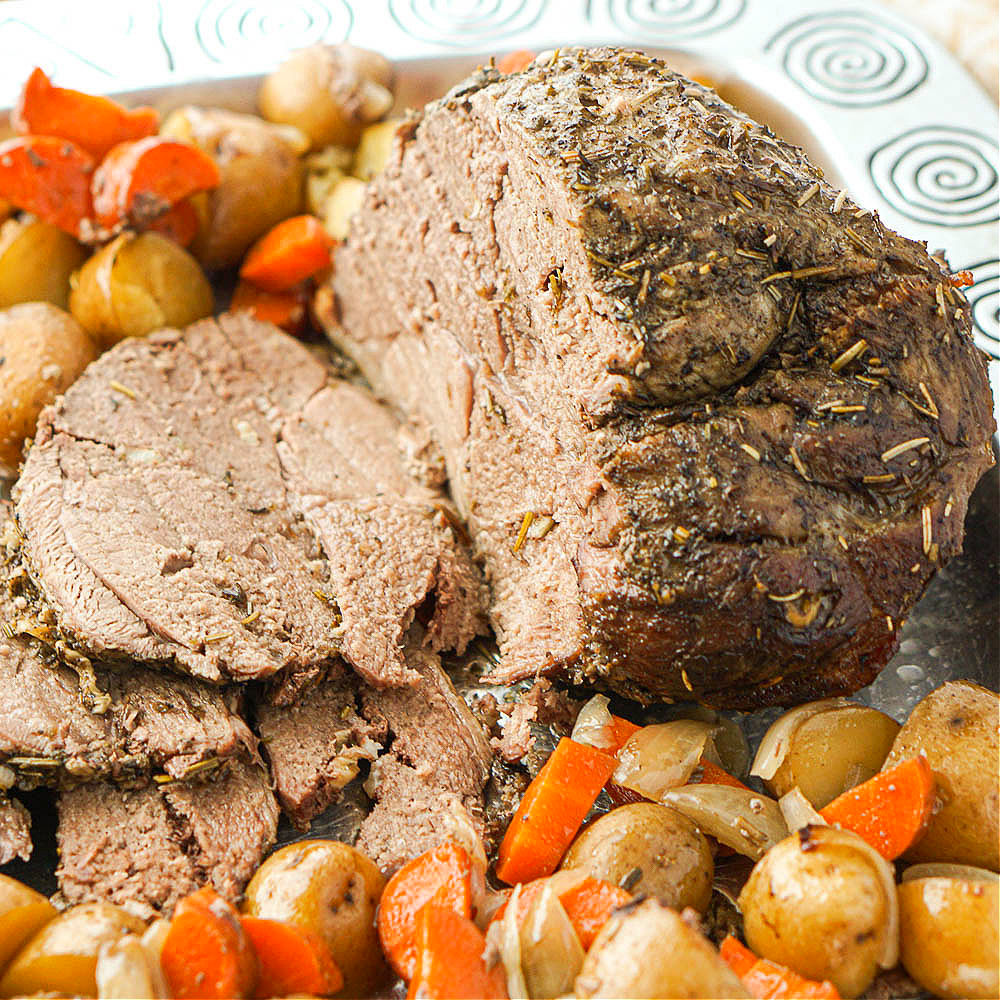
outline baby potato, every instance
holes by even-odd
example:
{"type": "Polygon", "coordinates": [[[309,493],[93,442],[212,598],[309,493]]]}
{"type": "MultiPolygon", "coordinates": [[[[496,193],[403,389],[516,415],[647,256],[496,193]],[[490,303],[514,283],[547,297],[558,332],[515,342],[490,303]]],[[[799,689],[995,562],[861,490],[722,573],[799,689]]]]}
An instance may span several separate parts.
{"type": "Polygon", "coordinates": [[[813,980],[831,980],[843,997],[856,997],[866,989],[880,968],[895,965],[898,936],[897,905],[891,869],[861,838],[850,832],[828,827],[807,827],[777,844],[757,863],[738,900],[748,947],[760,956],[776,961],[813,980]]]}
{"type": "Polygon", "coordinates": [[[998,759],[998,729],[1000,725],[1000,701],[997,694],[971,681],[949,681],[925,697],[913,710],[895,739],[885,764],[887,768],[923,752],[936,779],[941,807],[932,817],[926,832],[904,856],[911,861],[947,861],[1000,870],[1000,849],[998,828],[998,787],[996,763],[998,759]]]}
{"type": "Polygon", "coordinates": [[[70,287],[70,275],[86,260],[87,252],[76,240],[55,226],[37,219],[8,219],[0,228],[0,309],[22,302],[48,302],[63,309],[67,309],[70,287]]]}
{"type": "Polygon", "coordinates": [[[266,78],[258,92],[258,105],[262,115],[269,121],[293,125],[309,136],[313,149],[332,144],[356,146],[363,127],[382,118],[393,104],[391,64],[380,54],[345,44],[334,45],[315,45],[292,54],[277,70],[266,78]]]}
{"type": "Polygon", "coordinates": [[[901,961],[908,974],[927,990],[940,997],[993,998],[1000,996],[1000,928],[997,923],[1000,904],[1000,882],[940,877],[931,877],[906,881],[898,887],[900,921],[901,961]]]}
{"type": "Polygon", "coordinates": [[[742,998],[750,996],[740,980],[703,936],[687,924],[678,913],[650,898],[635,906],[630,906],[612,915],[593,942],[575,982],[575,997],[628,998],[742,998]]]}
{"type": "Polygon", "coordinates": [[[821,809],[843,792],[878,773],[900,728],[899,724],[889,716],[875,709],[841,699],[828,699],[797,707],[775,721],[761,743],[750,773],[763,778],[770,791],[778,798],[797,786],[816,809],[821,809]]]}
{"type": "Polygon", "coordinates": [[[306,840],[283,847],[266,859],[247,887],[243,908],[247,915],[294,923],[316,933],[327,945],[345,980],[344,996],[369,996],[389,975],[378,939],[374,917],[386,881],[371,860],[348,844],[329,840],[306,840]]]}
{"type": "Polygon", "coordinates": [[[345,177],[336,183],[331,190],[322,209],[321,218],[325,228],[332,238],[342,240],[348,236],[351,219],[360,207],[363,199],[366,187],[364,182],[354,177],[345,177]]]}
{"type": "Polygon", "coordinates": [[[692,821],[675,810],[655,803],[636,803],[617,808],[594,821],[577,838],[564,858],[561,867],[579,869],[594,877],[620,885],[634,870],[640,872],[638,879],[630,884],[630,891],[637,895],[652,896],[665,905],[679,910],[689,906],[701,912],[706,910],[711,897],[714,869],[711,851],[707,840],[692,821]]]}
{"type": "Polygon", "coordinates": [[[70,298],[70,307],[74,317],[105,348],[129,336],[143,336],[164,326],[183,326],[210,315],[214,307],[214,294],[197,260],[174,242],[153,231],[137,235],[127,231],[91,257],[76,276],[70,298]]]}
{"type": "Polygon", "coordinates": [[[115,942],[128,933],[141,934],[145,928],[143,921],[119,907],[103,903],[90,903],[71,908],[44,925],[27,943],[7,968],[0,982],[0,995],[7,997],[27,995],[44,992],[78,996],[97,996],[96,971],[98,957],[103,946],[115,942]]]}
{"type": "Polygon", "coordinates": [[[301,212],[303,196],[303,167],[301,156],[308,147],[308,138],[297,129],[268,123],[253,115],[187,106],[172,113],[163,124],[162,133],[193,144],[214,158],[220,173],[220,183],[213,190],[193,196],[191,200],[200,217],[199,231],[191,246],[192,254],[210,271],[235,265],[256,240],[280,221],[301,212]]]}
{"type": "Polygon", "coordinates": [[[0,462],[11,475],[17,468],[25,439],[33,434],[40,411],[68,387],[97,355],[95,344],[73,317],[50,303],[33,302],[18,304],[0,312],[0,355],[4,360],[0,368],[0,462]]]}
{"type": "Polygon", "coordinates": [[[48,922],[57,916],[57,911],[46,897],[9,876],[0,874],[0,973],[4,970],[8,962],[27,940],[48,922]]]}
{"type": "Polygon", "coordinates": [[[362,131],[353,166],[353,174],[363,180],[368,181],[381,171],[388,161],[393,141],[402,119],[393,118],[367,127],[362,131]]]}

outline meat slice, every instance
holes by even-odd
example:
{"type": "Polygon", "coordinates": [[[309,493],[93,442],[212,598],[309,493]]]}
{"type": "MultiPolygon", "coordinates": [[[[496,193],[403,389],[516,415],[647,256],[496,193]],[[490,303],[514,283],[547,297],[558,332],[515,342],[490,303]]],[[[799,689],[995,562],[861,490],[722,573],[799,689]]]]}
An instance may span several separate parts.
{"type": "Polygon", "coordinates": [[[367,688],[361,692],[362,714],[388,730],[389,750],[375,761],[366,787],[376,803],[361,826],[358,844],[387,874],[447,836],[456,815],[469,816],[481,834],[483,829],[483,793],[490,775],[492,755],[485,733],[441,667],[438,657],[419,646],[410,646],[406,660],[422,679],[411,687],[382,690],[367,688]]]}
{"type": "Polygon", "coordinates": [[[803,154],[696,84],[640,52],[569,48],[512,76],[480,71],[399,131],[388,167],[370,186],[316,304],[332,338],[356,360],[378,395],[429,427],[444,456],[451,490],[487,572],[504,680],[557,671],[640,698],[694,698],[743,708],[850,691],[870,681],[893,652],[900,623],[938,568],[960,549],[967,497],[991,459],[992,414],[984,361],[971,342],[969,305],[925,246],[899,237],[828,185],[803,154]]]}
{"type": "Polygon", "coordinates": [[[360,716],[357,704],[358,680],[341,667],[334,666],[321,681],[304,689],[292,704],[277,706],[265,695],[256,706],[256,723],[270,767],[276,794],[283,810],[299,829],[308,829],[310,821],[334,801],[340,791],[359,774],[361,762],[375,760],[386,734],[384,728],[360,716]]]}
{"type": "MultiPolygon", "coordinates": [[[[163,674],[137,667],[125,672],[98,670],[88,691],[77,672],[62,664],[40,641],[17,635],[0,637],[0,766],[9,766],[20,786],[65,785],[103,779],[129,784],[142,784],[154,773],[179,779],[212,761],[238,756],[256,760],[256,739],[238,713],[238,693],[219,689],[188,678],[163,674]],[[100,714],[93,710],[98,699],[106,706],[100,714]]],[[[25,602],[0,595],[0,620],[12,631],[18,628],[25,602]]]]}
{"type": "Polygon", "coordinates": [[[183,782],[138,790],[125,790],[103,782],[60,793],[58,839],[61,862],[57,874],[63,895],[71,903],[99,900],[128,905],[148,916],[158,913],[168,914],[179,899],[203,885],[212,885],[224,898],[236,900],[277,835],[278,808],[265,773],[254,765],[235,763],[215,781],[183,782]]]}
{"type": "Polygon", "coordinates": [[[40,419],[37,436],[14,493],[24,564],[65,641],[87,656],[166,665],[214,682],[318,671],[339,651],[376,684],[408,681],[398,646],[418,608],[429,607],[433,647],[461,648],[482,624],[480,580],[455,538],[440,490],[411,480],[401,426],[363,391],[331,383],[325,368],[303,345],[272,327],[238,315],[122,343],[99,359],[40,419]]]}
{"type": "Polygon", "coordinates": [[[27,810],[19,800],[10,798],[0,791],[0,867],[17,858],[26,861],[30,859],[33,847],[31,836],[31,817],[27,810]]]}

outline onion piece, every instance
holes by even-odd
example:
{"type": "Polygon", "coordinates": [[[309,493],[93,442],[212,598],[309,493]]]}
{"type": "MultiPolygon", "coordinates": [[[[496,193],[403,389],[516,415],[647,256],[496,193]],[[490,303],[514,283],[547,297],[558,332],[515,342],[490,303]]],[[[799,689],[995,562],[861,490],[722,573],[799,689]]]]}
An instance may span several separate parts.
{"type": "Polygon", "coordinates": [[[610,701],[607,697],[598,694],[589,699],[583,706],[578,715],[570,737],[576,742],[585,744],[604,751],[614,750],[617,746],[611,735],[612,719],[608,706],[610,701]]]}
{"type": "Polygon", "coordinates": [[[130,934],[116,941],[106,943],[101,949],[96,963],[95,976],[98,989],[97,996],[103,1000],[126,1000],[137,997],[160,998],[170,996],[161,973],[158,977],[152,966],[149,954],[138,936],[130,934]]]}
{"type": "Polygon", "coordinates": [[[752,790],[714,784],[694,784],[668,790],[659,797],[659,801],[678,810],[698,825],[701,831],[743,855],[758,860],[773,846],[789,834],[777,802],[752,790]]]}
{"type": "Polygon", "coordinates": [[[584,960],[584,950],[568,916],[559,899],[556,886],[548,881],[531,904],[520,932],[521,965],[529,998],[560,997],[570,991],[584,960]]]}
{"type": "Polygon", "coordinates": [[[888,969],[895,967],[899,959],[899,910],[894,868],[888,861],[856,833],[836,827],[809,827],[810,840],[821,847],[828,844],[852,848],[860,851],[868,857],[882,884],[885,895],[887,912],[885,924],[886,932],[885,940],[878,962],[881,968],[888,969]]]}
{"type": "Polygon", "coordinates": [[[846,698],[829,698],[800,705],[779,717],[768,729],[760,743],[749,774],[767,780],[773,778],[788,752],[794,731],[808,718],[823,711],[855,704],[846,698]]]}
{"type": "Polygon", "coordinates": [[[644,727],[633,734],[620,750],[618,756],[619,763],[613,775],[613,782],[637,792],[649,799],[656,801],[668,789],[684,785],[688,782],[704,751],[707,742],[715,731],[715,727],[708,723],[687,719],[681,719],[666,723],[644,727]]]}
{"type": "Polygon", "coordinates": [[[520,936],[517,917],[522,889],[522,884],[518,883],[510,895],[507,908],[502,919],[492,924],[486,934],[488,945],[496,948],[505,972],[508,997],[512,1000],[528,1000],[528,993],[522,968],[520,936]]]}
{"type": "Polygon", "coordinates": [[[941,877],[957,879],[961,880],[995,882],[1000,881],[1000,874],[987,869],[957,863],[935,862],[928,862],[909,866],[903,872],[901,881],[906,882],[924,878],[941,877]]]}
{"type": "Polygon", "coordinates": [[[808,826],[824,826],[829,825],[815,809],[798,787],[796,786],[777,801],[789,831],[793,832],[808,826]]]}

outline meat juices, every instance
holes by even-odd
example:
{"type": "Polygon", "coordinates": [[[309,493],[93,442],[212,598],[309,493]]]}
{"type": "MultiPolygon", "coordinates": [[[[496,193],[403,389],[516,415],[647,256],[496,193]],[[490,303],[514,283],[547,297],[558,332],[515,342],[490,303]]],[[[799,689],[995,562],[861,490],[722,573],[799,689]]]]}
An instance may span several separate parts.
{"type": "Polygon", "coordinates": [[[565,49],[515,75],[479,71],[400,129],[389,165],[370,186],[347,239],[335,250],[331,286],[316,299],[331,338],[355,359],[380,396],[427,424],[444,454],[450,485],[493,589],[491,614],[503,657],[496,680],[554,671],[640,699],[691,698],[742,708],[849,692],[871,681],[896,648],[898,627],[937,569],[960,549],[968,496],[991,460],[992,413],[984,360],[971,341],[969,305],[923,245],[901,238],[828,185],[803,154],[699,86],[641,53],[604,49],[565,49]]]}

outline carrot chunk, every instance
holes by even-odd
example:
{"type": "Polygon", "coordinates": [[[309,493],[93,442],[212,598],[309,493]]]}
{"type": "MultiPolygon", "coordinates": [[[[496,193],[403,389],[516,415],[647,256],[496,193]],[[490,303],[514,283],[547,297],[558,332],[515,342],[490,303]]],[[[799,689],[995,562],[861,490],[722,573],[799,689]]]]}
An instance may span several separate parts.
{"type": "Polygon", "coordinates": [[[569,918],[584,949],[588,950],[599,932],[614,911],[631,901],[632,897],[630,893],[618,886],[604,880],[589,877],[578,885],[561,894],[559,899],[569,918]]]}
{"type": "Polygon", "coordinates": [[[452,908],[431,902],[423,906],[416,920],[416,954],[415,969],[407,996],[413,1000],[463,1000],[467,998],[481,998],[485,1000],[505,1000],[508,996],[503,968],[499,962],[490,969],[485,960],[486,938],[469,918],[455,912],[452,908]]]}
{"type": "Polygon", "coordinates": [[[20,209],[28,212],[78,238],[83,235],[83,224],[92,217],[91,181],[96,163],[89,153],[67,140],[49,136],[28,136],[0,142],[0,197],[20,209]]]}
{"type": "Polygon", "coordinates": [[[237,913],[231,905],[210,888],[206,887],[181,900],[177,905],[161,951],[161,965],[173,997],[183,1000],[190,998],[209,1000],[228,998],[246,998],[253,995],[257,972],[257,960],[237,913]]]}
{"type": "Polygon", "coordinates": [[[197,234],[199,227],[199,218],[196,210],[189,200],[184,199],[173,206],[164,214],[153,220],[146,228],[159,233],[172,240],[180,246],[185,247],[189,246],[197,234]]]}
{"type": "Polygon", "coordinates": [[[788,998],[811,1000],[840,1000],[839,992],[831,982],[825,980],[821,982],[810,980],[779,964],[766,959],[758,959],[747,973],[741,977],[748,991],[759,1000],[784,1000],[788,998]]]}
{"type": "Polygon", "coordinates": [[[218,185],[220,177],[218,167],[212,157],[192,145],[158,136],[150,136],[143,139],[118,144],[107,154],[94,174],[92,186],[94,211],[99,225],[111,229],[125,221],[142,229],[183,199],[197,192],[213,188],[218,185]]]}
{"type": "Polygon", "coordinates": [[[303,290],[299,288],[281,292],[268,292],[245,281],[239,281],[235,289],[229,307],[232,312],[245,310],[250,312],[258,320],[272,323],[291,333],[299,333],[305,325],[306,311],[303,290]]]}
{"type": "Polygon", "coordinates": [[[304,994],[316,996],[332,996],[344,986],[343,977],[324,942],[315,934],[298,926],[274,920],[244,916],[241,920],[242,927],[256,954],[258,962],[258,976],[255,994],[257,998],[280,997],[304,994]]]}
{"type": "Polygon", "coordinates": [[[926,757],[917,756],[880,773],[838,797],[821,810],[820,814],[826,822],[854,832],[860,836],[888,860],[892,861],[901,855],[917,840],[927,827],[934,809],[936,784],[926,757]]]}
{"type": "Polygon", "coordinates": [[[609,735],[614,742],[614,747],[606,752],[617,754],[632,735],[638,731],[641,727],[623,718],[611,714],[611,726],[609,731],[609,735]]]}
{"type": "Polygon", "coordinates": [[[616,758],[588,746],[564,737],[527,789],[502,841],[496,866],[497,878],[511,885],[550,874],[555,870],[601,790],[615,769],[616,758]]]}
{"type": "Polygon", "coordinates": [[[529,65],[536,57],[536,53],[529,50],[516,50],[507,53],[497,61],[496,66],[497,70],[502,74],[509,74],[521,71],[529,65]]]}
{"type": "Polygon", "coordinates": [[[741,979],[752,968],[757,961],[757,956],[734,936],[730,934],[720,944],[720,956],[741,979]]]}
{"type": "Polygon", "coordinates": [[[240,277],[268,291],[278,292],[287,290],[329,266],[333,241],[317,218],[311,215],[301,215],[284,220],[267,233],[248,251],[240,271],[240,277]]]}
{"type": "Polygon", "coordinates": [[[714,763],[702,757],[699,761],[698,769],[690,780],[693,783],[718,784],[745,789],[747,786],[714,763]],[[699,774],[700,769],[700,777],[694,777],[699,774]]]}
{"type": "Polygon", "coordinates": [[[449,909],[464,918],[471,918],[472,896],[472,860],[464,848],[453,842],[446,842],[408,862],[393,875],[383,891],[377,917],[377,927],[382,948],[393,969],[407,981],[413,977],[417,961],[416,929],[418,913],[429,901],[449,909]]]}
{"type": "Polygon", "coordinates": [[[41,68],[35,68],[29,76],[12,113],[12,123],[19,134],[54,136],[71,141],[100,160],[115,145],[155,134],[159,125],[159,115],[154,109],[146,107],[130,110],[107,97],[91,95],[79,91],[54,86],[41,68]]]}

